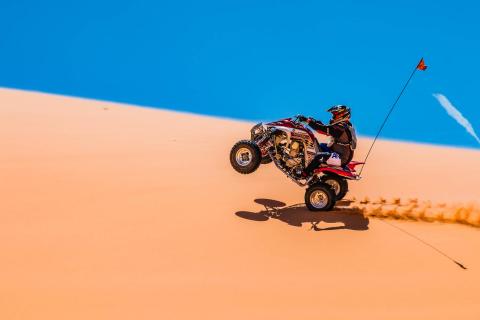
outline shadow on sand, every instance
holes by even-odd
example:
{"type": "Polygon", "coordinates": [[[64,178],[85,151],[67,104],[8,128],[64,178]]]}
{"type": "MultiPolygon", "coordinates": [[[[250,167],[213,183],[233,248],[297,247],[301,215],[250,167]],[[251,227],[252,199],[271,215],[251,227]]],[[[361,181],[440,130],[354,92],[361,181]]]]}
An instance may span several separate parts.
{"type": "Polygon", "coordinates": [[[326,212],[317,212],[309,211],[303,203],[289,206],[280,201],[268,199],[254,199],[256,203],[262,205],[265,209],[258,212],[239,211],[235,213],[238,217],[254,221],[266,221],[270,219],[276,219],[284,222],[292,226],[301,227],[303,223],[311,223],[311,230],[319,231],[343,229],[358,230],[368,230],[369,219],[358,209],[348,208],[349,201],[341,201],[337,202],[337,206],[334,210],[326,212]],[[344,226],[335,226],[322,228],[317,225],[321,222],[330,223],[342,223],[344,226]]]}

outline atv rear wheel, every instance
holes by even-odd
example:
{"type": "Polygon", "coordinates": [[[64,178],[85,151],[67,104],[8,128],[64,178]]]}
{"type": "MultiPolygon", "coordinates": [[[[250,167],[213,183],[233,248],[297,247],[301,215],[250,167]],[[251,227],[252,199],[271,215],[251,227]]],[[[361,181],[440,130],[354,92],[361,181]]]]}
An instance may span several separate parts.
{"type": "Polygon", "coordinates": [[[261,152],[259,148],[256,143],[250,140],[241,140],[234,145],[231,150],[230,155],[230,162],[233,168],[238,172],[242,174],[249,174],[253,172],[258,168],[260,164],[262,159],[261,152]]]}
{"type": "Polygon", "coordinates": [[[329,185],[323,182],[319,182],[312,185],[306,190],[305,197],[305,203],[308,209],[312,211],[327,211],[331,210],[334,206],[336,201],[334,192],[333,188],[329,185]]]}
{"type": "Polygon", "coordinates": [[[321,178],[321,182],[322,181],[330,185],[333,189],[335,193],[336,198],[336,202],[344,198],[348,191],[348,184],[347,180],[338,176],[334,175],[326,175],[321,178]]]}

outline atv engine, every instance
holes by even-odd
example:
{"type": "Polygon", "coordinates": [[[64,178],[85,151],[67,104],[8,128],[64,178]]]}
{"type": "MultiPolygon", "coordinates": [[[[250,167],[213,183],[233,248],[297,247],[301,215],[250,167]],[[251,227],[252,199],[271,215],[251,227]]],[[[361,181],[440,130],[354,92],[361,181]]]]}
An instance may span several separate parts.
{"type": "Polygon", "coordinates": [[[277,160],[281,160],[282,165],[289,171],[293,173],[298,173],[302,172],[303,168],[304,150],[304,146],[303,142],[295,140],[290,140],[286,135],[283,134],[276,136],[275,141],[276,156],[277,160]]]}
{"type": "Polygon", "coordinates": [[[286,147],[284,149],[283,160],[288,167],[294,167],[299,165],[302,163],[302,159],[298,157],[298,156],[300,152],[300,144],[298,141],[294,141],[290,144],[290,148],[286,147]]]}

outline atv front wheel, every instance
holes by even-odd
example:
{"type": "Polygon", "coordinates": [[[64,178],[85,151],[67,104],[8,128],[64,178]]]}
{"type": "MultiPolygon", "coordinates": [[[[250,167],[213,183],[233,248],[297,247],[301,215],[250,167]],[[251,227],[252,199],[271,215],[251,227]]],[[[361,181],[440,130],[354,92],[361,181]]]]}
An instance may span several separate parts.
{"type": "Polygon", "coordinates": [[[305,203],[308,209],[312,211],[329,211],[334,207],[336,200],[335,194],[333,188],[329,185],[323,182],[319,182],[312,185],[306,190],[305,197],[305,203]]]}
{"type": "Polygon", "coordinates": [[[261,152],[259,148],[256,143],[250,140],[241,140],[234,145],[231,150],[230,155],[230,162],[233,168],[238,172],[242,174],[249,174],[253,172],[258,168],[260,164],[262,159],[261,152]]]}
{"type": "Polygon", "coordinates": [[[344,198],[348,191],[348,184],[347,180],[338,176],[334,175],[326,175],[321,178],[321,180],[332,187],[335,193],[336,197],[336,201],[338,201],[344,198]]]}

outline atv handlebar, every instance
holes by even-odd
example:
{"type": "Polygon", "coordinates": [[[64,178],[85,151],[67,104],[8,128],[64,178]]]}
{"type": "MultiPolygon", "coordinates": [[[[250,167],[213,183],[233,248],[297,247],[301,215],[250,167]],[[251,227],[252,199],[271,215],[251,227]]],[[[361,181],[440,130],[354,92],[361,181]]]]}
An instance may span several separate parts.
{"type": "Polygon", "coordinates": [[[305,117],[301,115],[294,115],[296,116],[292,117],[293,121],[294,122],[298,124],[302,124],[302,125],[307,122],[303,121],[300,121],[299,118],[301,117],[305,117]]]}

